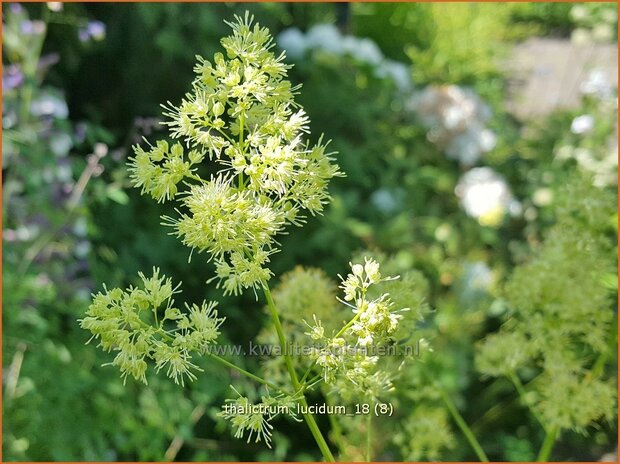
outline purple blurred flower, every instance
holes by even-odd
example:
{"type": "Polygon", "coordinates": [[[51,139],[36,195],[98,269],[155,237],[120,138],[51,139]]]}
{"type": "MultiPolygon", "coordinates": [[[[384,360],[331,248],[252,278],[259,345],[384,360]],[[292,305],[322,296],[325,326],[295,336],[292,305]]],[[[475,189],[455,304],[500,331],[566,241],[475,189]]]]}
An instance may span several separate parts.
{"type": "Polygon", "coordinates": [[[79,29],[78,34],[80,41],[85,42],[91,39],[98,41],[105,39],[106,33],[106,28],[105,24],[100,21],[89,21],[87,25],[79,29]]]}
{"type": "Polygon", "coordinates": [[[100,21],[90,21],[88,24],[87,29],[91,37],[97,41],[105,39],[106,29],[105,24],[100,21]]]}
{"type": "Polygon", "coordinates": [[[9,7],[10,11],[14,14],[20,14],[23,10],[21,4],[17,3],[11,3],[9,7]]]}
{"type": "Polygon", "coordinates": [[[6,67],[2,77],[3,90],[9,90],[17,87],[23,83],[24,78],[23,74],[20,69],[18,65],[11,65],[6,67]]]}
{"type": "Polygon", "coordinates": [[[46,27],[44,22],[40,20],[23,20],[20,25],[21,32],[25,35],[40,35],[44,33],[46,27]]]}

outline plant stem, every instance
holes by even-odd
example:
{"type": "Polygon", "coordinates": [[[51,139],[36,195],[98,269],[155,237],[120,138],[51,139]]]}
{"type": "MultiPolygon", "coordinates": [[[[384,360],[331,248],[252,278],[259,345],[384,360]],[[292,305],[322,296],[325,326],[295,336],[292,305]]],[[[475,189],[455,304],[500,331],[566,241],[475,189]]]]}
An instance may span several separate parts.
{"type": "Polygon", "coordinates": [[[316,364],[316,360],[311,364],[303,375],[300,381],[300,384],[303,384],[308,376],[311,372],[313,368],[316,364]]]}
{"type": "MultiPolygon", "coordinates": [[[[290,393],[280,387],[252,373],[241,368],[221,357],[212,353],[208,353],[205,355],[212,359],[217,361],[222,364],[260,383],[270,387],[277,391],[289,396],[294,396],[290,393]]],[[[159,327],[158,332],[162,337],[169,342],[172,342],[174,339],[161,327],[159,327]]],[[[141,320],[140,322],[142,326],[146,327],[150,327],[147,323],[141,320]]]]}
{"type": "Polygon", "coordinates": [[[230,368],[235,370],[240,373],[252,379],[273,389],[281,392],[289,396],[294,396],[290,393],[280,387],[252,373],[241,368],[221,357],[217,355],[212,354],[208,354],[209,357],[230,368]]]}
{"type": "MultiPolygon", "coordinates": [[[[278,313],[273,300],[269,287],[267,283],[263,283],[263,289],[273,321],[278,337],[285,361],[293,387],[294,391],[300,393],[300,397],[299,401],[306,410],[308,406],[304,393],[301,391],[299,382],[292,363],[292,360],[288,352],[288,348],[278,313]]],[[[325,460],[329,462],[336,462],[313,416],[308,413],[304,413],[303,416],[325,460]]]]}
{"type": "Polygon", "coordinates": [[[367,416],[367,423],[366,425],[367,429],[366,440],[366,460],[367,462],[371,462],[371,439],[372,435],[371,433],[372,427],[371,429],[372,421],[372,414],[369,412],[367,416]]]}
{"type": "Polygon", "coordinates": [[[488,458],[471,430],[468,426],[465,421],[448,395],[440,386],[439,388],[442,398],[453,418],[465,436],[474,451],[481,462],[489,462],[488,458]]]}
{"type": "Polygon", "coordinates": [[[544,423],[540,417],[537,413],[533,408],[528,400],[526,391],[524,386],[517,375],[514,373],[508,374],[508,376],[514,385],[521,399],[525,406],[529,409],[532,414],[541,425],[546,432],[547,429],[544,423]]]}
{"type": "Polygon", "coordinates": [[[554,427],[547,432],[541,448],[537,458],[537,462],[547,462],[554,446],[557,434],[557,429],[554,427]]]}
{"type": "MultiPolygon", "coordinates": [[[[354,322],[356,322],[359,317],[361,313],[359,311],[347,324],[340,329],[340,331],[332,338],[337,338],[343,334],[354,322]]],[[[314,367],[316,364],[316,359],[308,368],[303,375],[300,381],[303,384],[305,380],[311,372],[314,367]]]]}

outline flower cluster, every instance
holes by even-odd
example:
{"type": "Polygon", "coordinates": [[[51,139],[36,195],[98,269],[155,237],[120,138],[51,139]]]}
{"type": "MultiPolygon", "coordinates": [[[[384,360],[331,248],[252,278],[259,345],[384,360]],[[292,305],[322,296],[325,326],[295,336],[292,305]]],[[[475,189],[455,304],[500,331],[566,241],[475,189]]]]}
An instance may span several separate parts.
{"type": "Polygon", "coordinates": [[[613,197],[606,191],[593,186],[590,177],[577,177],[570,180],[558,195],[557,223],[549,229],[543,243],[536,249],[532,259],[516,267],[503,292],[504,303],[510,311],[507,320],[498,333],[489,335],[479,347],[476,363],[481,372],[490,376],[507,376],[513,379],[522,375],[528,379],[528,405],[546,428],[583,430],[593,422],[603,419],[611,419],[615,410],[616,392],[615,379],[605,374],[602,363],[616,348],[616,341],[610,330],[613,326],[614,311],[610,292],[604,288],[605,277],[615,280],[615,254],[608,238],[609,219],[614,211],[613,197]]]}
{"type": "Polygon", "coordinates": [[[472,217],[476,218],[481,225],[490,226],[496,226],[500,224],[506,213],[515,214],[520,211],[520,204],[514,199],[507,183],[503,177],[488,167],[479,167],[467,171],[461,178],[455,188],[455,192],[467,214],[472,217]]]}
{"type": "Polygon", "coordinates": [[[380,357],[373,352],[376,348],[389,342],[391,337],[396,331],[403,316],[401,313],[410,310],[407,307],[396,311],[388,293],[384,293],[372,300],[366,295],[371,286],[382,282],[396,279],[397,277],[382,277],[379,268],[379,264],[373,259],[365,258],[364,264],[351,264],[351,272],[342,282],[341,287],[345,294],[342,302],[352,310],[354,316],[339,332],[332,336],[327,335],[320,321],[315,316],[312,324],[307,323],[309,330],[306,334],[318,344],[311,356],[321,370],[325,383],[338,384],[338,389],[341,393],[352,388],[359,393],[375,398],[392,388],[390,374],[379,366],[380,357]]]}
{"type": "Polygon", "coordinates": [[[289,66],[284,63],[285,53],[276,56],[271,50],[274,45],[267,29],[253,23],[253,18],[247,14],[230,25],[234,33],[220,41],[227,54],[217,53],[212,63],[199,57],[192,89],[177,107],[168,102],[165,113],[172,138],[181,140],[171,147],[165,141],[159,141],[147,151],[137,146],[130,167],[133,183],[158,201],[175,200],[180,204],[179,217],[165,219],[186,245],[199,251],[207,251],[217,264],[216,275],[227,293],[238,293],[247,288],[257,288],[272,276],[267,267],[269,255],[277,251],[276,237],[288,224],[301,225],[304,221],[303,210],[319,215],[328,200],[327,186],[330,179],[341,174],[321,138],[314,146],[303,138],[308,132],[309,120],[304,111],[292,100],[295,90],[286,78],[289,66]],[[207,158],[223,168],[208,178],[201,177],[198,166],[207,158]]]}
{"type": "Polygon", "coordinates": [[[316,24],[308,29],[305,34],[296,27],[287,28],[279,34],[277,38],[278,45],[287,52],[290,57],[298,59],[312,51],[319,51],[337,56],[350,56],[361,63],[365,63],[375,68],[375,74],[381,78],[389,78],[394,82],[398,89],[404,92],[410,90],[412,86],[411,75],[409,67],[401,62],[386,59],[376,43],[368,38],[361,38],[349,35],[343,35],[336,26],[329,24],[316,24]]]}
{"type": "Polygon", "coordinates": [[[166,374],[176,382],[183,385],[185,376],[192,381],[196,378],[192,371],[201,369],[191,362],[192,358],[191,352],[204,353],[207,346],[215,342],[219,334],[219,328],[225,318],[219,318],[215,302],[204,302],[200,305],[187,306],[187,312],[183,312],[174,306],[173,294],[179,293],[178,286],[173,286],[171,279],[159,274],[159,269],[154,269],[150,279],[139,273],[142,282],[141,288],[130,287],[126,290],[116,288],[93,295],[93,301],[80,323],[83,329],[89,330],[105,351],[116,351],[117,355],[111,364],[119,368],[125,381],[129,375],[147,384],[146,375],[149,360],[154,362],[156,370],[166,369],[166,374]]]}
{"type": "Polygon", "coordinates": [[[268,394],[261,397],[261,401],[257,403],[251,402],[248,397],[242,396],[234,387],[230,387],[239,395],[236,399],[227,399],[226,404],[218,414],[218,416],[230,421],[235,430],[234,438],[243,438],[246,433],[248,434],[247,440],[248,444],[254,435],[255,442],[264,441],[267,446],[271,449],[271,438],[273,426],[269,422],[279,415],[286,415],[299,422],[296,412],[297,408],[297,399],[287,395],[281,394],[274,396],[268,394]]]}
{"type": "Polygon", "coordinates": [[[408,102],[409,109],[413,111],[422,124],[429,130],[427,138],[444,150],[449,158],[458,160],[462,165],[473,165],[485,153],[493,149],[496,143],[496,135],[484,125],[491,117],[490,108],[471,90],[451,85],[449,86],[428,86],[422,91],[414,94],[408,102]]]}

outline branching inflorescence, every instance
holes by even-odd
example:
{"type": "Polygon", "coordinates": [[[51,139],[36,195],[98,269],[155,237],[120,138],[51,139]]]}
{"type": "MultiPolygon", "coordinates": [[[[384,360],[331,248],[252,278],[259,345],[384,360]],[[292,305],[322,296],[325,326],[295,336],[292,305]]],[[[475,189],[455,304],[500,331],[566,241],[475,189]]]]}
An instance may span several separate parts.
{"type": "Polygon", "coordinates": [[[227,56],[217,52],[212,63],[199,57],[192,89],[177,107],[169,103],[165,108],[172,139],[180,140],[172,145],[165,141],[159,141],[147,150],[137,146],[130,167],[133,183],[159,202],[173,200],[178,202],[178,216],[163,218],[185,245],[200,252],[207,251],[216,264],[216,278],[227,293],[237,294],[248,288],[257,289],[273,275],[268,267],[269,256],[278,250],[276,238],[288,224],[301,225],[304,221],[303,211],[319,214],[328,200],[327,186],[330,179],[341,174],[321,140],[313,146],[304,138],[308,131],[309,119],[293,98],[296,90],[285,77],[290,66],[284,63],[284,52],[277,57],[271,50],[274,45],[267,29],[254,23],[248,14],[231,24],[234,34],[221,40],[227,56]],[[220,166],[221,170],[208,178],[200,177],[199,166],[207,158],[220,166]]]}
{"type": "MultiPolygon", "coordinates": [[[[177,107],[169,102],[164,108],[172,141],[160,140],[146,149],[137,145],[129,167],[132,183],[158,202],[176,201],[176,217],[164,217],[164,224],[192,250],[205,251],[216,267],[215,278],[226,293],[238,294],[247,289],[262,290],[270,306],[280,345],[284,348],[286,343],[268,285],[272,273],[268,266],[270,255],[278,251],[277,235],[282,234],[287,225],[303,225],[306,213],[320,214],[329,199],[327,187],[331,178],[342,175],[321,139],[312,146],[307,140],[309,118],[293,98],[296,90],[286,78],[289,66],[284,63],[284,53],[277,56],[270,50],[275,46],[267,29],[253,23],[253,18],[248,14],[230,24],[234,33],[221,41],[227,56],[217,52],[212,63],[198,56],[192,89],[177,107]],[[221,169],[205,177],[203,166],[207,161],[221,169]]],[[[219,415],[230,420],[238,438],[246,434],[269,445],[272,427],[269,422],[287,406],[288,416],[298,419],[291,405],[306,405],[303,392],[307,384],[299,382],[289,357],[285,354],[292,389],[287,390],[257,376],[210,352],[207,347],[216,341],[223,318],[218,317],[215,303],[187,306],[185,312],[177,308],[172,298],[179,290],[155,268],[150,279],[141,274],[142,288],[104,290],[97,294],[80,324],[92,333],[104,350],[118,352],[112,364],[119,367],[124,379],[130,376],[146,383],[149,361],[183,386],[185,379],[194,380],[200,368],[191,360],[193,355],[205,355],[277,391],[268,393],[257,406],[240,394],[228,403],[237,407],[233,412],[225,410],[219,415]],[[280,406],[279,412],[270,411],[268,406],[280,406]]],[[[304,413],[304,417],[325,459],[334,459],[312,416],[304,413]]]]}
{"type": "MultiPolygon", "coordinates": [[[[297,302],[282,323],[267,281],[273,276],[268,266],[271,255],[278,250],[277,236],[289,225],[303,225],[306,213],[320,214],[329,199],[327,187],[331,178],[342,175],[321,140],[311,146],[307,140],[309,119],[292,98],[296,90],[286,79],[288,65],[284,64],[284,54],[274,56],[270,35],[247,15],[230,24],[234,33],[221,41],[227,55],[216,53],[213,64],[199,57],[192,89],[177,107],[169,103],[165,108],[172,141],[160,140],[146,149],[136,145],[129,169],[133,184],[159,202],[176,201],[176,216],[162,218],[187,247],[206,253],[216,266],[214,278],[226,293],[238,294],[247,289],[264,294],[280,348],[284,352],[267,368],[283,374],[268,381],[214,354],[209,345],[216,343],[223,318],[219,317],[214,301],[178,309],[173,299],[179,288],[155,268],[150,279],[141,274],[142,287],[123,290],[117,288],[96,294],[80,326],[90,331],[104,350],[118,352],[112,364],[120,368],[124,380],[129,376],[146,383],[149,362],[180,384],[196,378],[195,355],[209,357],[267,387],[267,392],[255,403],[235,389],[238,397],[228,400],[218,416],[230,421],[236,436],[270,444],[273,418],[283,414],[296,421],[302,414],[325,460],[335,460],[308,407],[305,394],[321,382],[344,400],[380,401],[394,389],[392,382],[400,365],[381,361],[382,354],[373,350],[393,345],[404,314],[417,313],[394,303],[387,291],[377,295],[375,285],[397,279],[381,276],[378,261],[366,257],[363,263],[351,265],[351,272],[342,282],[342,317],[338,315],[335,288],[317,271],[299,270],[285,281],[297,302]],[[289,341],[308,343],[305,359],[288,354],[289,341]],[[221,168],[205,177],[202,166],[206,161],[221,168]],[[303,304],[303,292],[312,295],[312,305],[303,304]],[[291,322],[291,314],[297,314],[296,324],[291,322]],[[297,368],[306,370],[298,376],[297,368]]],[[[370,460],[370,416],[366,417],[367,455],[370,460]]],[[[286,310],[290,309],[282,290],[275,294],[286,310]]]]}
{"type": "Polygon", "coordinates": [[[93,338],[100,339],[100,345],[104,350],[119,352],[111,364],[119,368],[124,379],[130,375],[146,384],[147,361],[154,361],[157,372],[165,368],[168,376],[183,386],[185,376],[190,380],[196,379],[193,371],[200,370],[192,361],[192,351],[203,355],[209,344],[214,343],[219,334],[219,327],[225,319],[219,317],[216,309],[217,303],[204,301],[199,305],[186,306],[187,312],[183,314],[174,304],[173,295],[178,292],[178,286],[174,288],[171,279],[159,275],[159,269],[154,269],[152,277],[146,278],[141,272],[142,288],[132,287],[126,290],[115,288],[96,295],[86,314],[85,318],[80,321],[81,327],[92,332],[93,338]]]}

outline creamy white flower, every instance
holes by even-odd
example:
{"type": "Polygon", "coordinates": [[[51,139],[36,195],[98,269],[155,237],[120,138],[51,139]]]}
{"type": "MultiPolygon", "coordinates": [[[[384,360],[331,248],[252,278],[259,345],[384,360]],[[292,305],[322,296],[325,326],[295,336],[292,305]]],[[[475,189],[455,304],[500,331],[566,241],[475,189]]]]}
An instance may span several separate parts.
{"type": "Polygon", "coordinates": [[[586,114],[574,118],[571,124],[571,132],[575,134],[583,134],[589,132],[593,129],[594,125],[594,119],[592,115],[586,114]]]}
{"type": "Polygon", "coordinates": [[[490,226],[497,226],[501,221],[513,202],[513,196],[507,183],[503,177],[488,167],[478,167],[470,170],[463,175],[459,181],[455,189],[455,193],[459,198],[462,206],[468,215],[477,219],[480,224],[490,226]]]}

